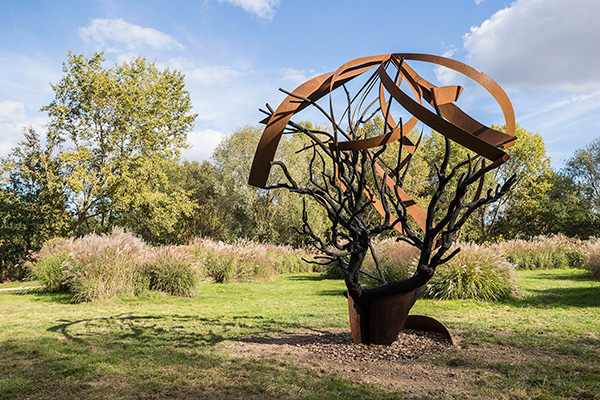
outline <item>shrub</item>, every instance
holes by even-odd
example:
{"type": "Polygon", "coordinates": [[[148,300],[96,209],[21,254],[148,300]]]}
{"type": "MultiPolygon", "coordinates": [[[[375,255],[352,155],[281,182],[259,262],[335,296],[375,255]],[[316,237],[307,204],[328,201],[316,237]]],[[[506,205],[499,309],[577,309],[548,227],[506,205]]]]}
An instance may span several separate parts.
{"type": "Polygon", "coordinates": [[[212,278],[217,283],[226,283],[232,281],[236,274],[237,268],[236,261],[232,255],[221,254],[221,255],[209,252],[206,255],[204,263],[204,272],[206,276],[212,278]]]}
{"type": "Polygon", "coordinates": [[[590,271],[592,275],[596,278],[600,278],[600,239],[596,238],[592,238],[587,243],[587,251],[585,261],[585,268],[590,271]]]}
{"type": "Polygon", "coordinates": [[[496,246],[505,254],[509,261],[515,265],[517,269],[525,270],[548,269],[582,268],[585,260],[585,246],[580,240],[569,238],[561,234],[548,237],[538,236],[529,241],[521,240],[514,240],[502,243],[496,246]]]}
{"type": "Polygon", "coordinates": [[[153,249],[144,266],[144,274],[147,279],[148,289],[160,291],[173,295],[180,296],[189,296],[195,287],[197,282],[197,271],[195,267],[195,259],[186,249],[179,246],[167,246],[153,249]]]}
{"type": "Polygon", "coordinates": [[[69,291],[76,302],[101,300],[113,297],[119,294],[134,295],[143,289],[143,279],[140,267],[146,252],[146,247],[141,240],[119,228],[114,228],[111,234],[99,235],[91,234],[79,239],[56,239],[48,242],[36,255],[36,262],[31,265],[31,274],[39,279],[42,266],[53,265],[54,277],[52,281],[40,279],[42,285],[49,291],[54,289],[60,280],[60,287],[69,291]],[[56,264],[56,257],[69,257],[61,262],[60,275],[56,264]]]}
{"type": "Polygon", "coordinates": [[[342,270],[339,266],[337,262],[331,262],[325,266],[325,271],[322,276],[326,279],[343,279],[344,275],[342,270]]]}
{"type": "Polygon", "coordinates": [[[313,265],[302,261],[303,257],[311,258],[309,253],[286,246],[278,246],[267,244],[263,244],[242,240],[233,244],[229,244],[204,238],[196,238],[189,243],[190,252],[195,255],[202,267],[202,271],[205,276],[219,283],[234,281],[265,280],[272,279],[276,273],[288,273],[309,272],[313,271],[313,265]]]}
{"type": "Polygon", "coordinates": [[[46,292],[52,293],[65,291],[69,288],[67,286],[68,274],[68,263],[72,261],[69,255],[65,253],[57,255],[51,254],[37,261],[32,262],[29,266],[29,271],[32,279],[38,280],[46,292]]]}
{"type": "Polygon", "coordinates": [[[464,299],[497,300],[515,296],[518,292],[515,279],[514,266],[493,249],[473,244],[461,245],[461,251],[447,263],[440,265],[432,279],[425,286],[421,295],[426,298],[447,299],[464,299]]]}

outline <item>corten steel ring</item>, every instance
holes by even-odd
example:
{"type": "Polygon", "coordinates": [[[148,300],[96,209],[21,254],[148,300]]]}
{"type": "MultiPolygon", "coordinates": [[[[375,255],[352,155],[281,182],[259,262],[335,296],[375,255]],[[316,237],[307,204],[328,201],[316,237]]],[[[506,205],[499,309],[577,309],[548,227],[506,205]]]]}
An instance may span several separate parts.
{"type": "MultiPolygon", "coordinates": [[[[513,144],[516,139],[514,110],[506,94],[499,85],[483,73],[461,62],[444,57],[426,54],[406,53],[396,53],[355,59],[341,66],[338,70],[318,76],[300,85],[281,103],[273,114],[261,122],[266,124],[255,153],[248,184],[265,189],[276,150],[284,130],[292,116],[351,80],[370,70],[375,69],[374,77],[379,80],[379,105],[387,125],[391,129],[388,133],[370,138],[337,142],[337,128],[334,123],[334,142],[330,145],[339,151],[361,150],[384,145],[399,140],[409,153],[415,152],[415,146],[405,135],[420,121],[451,140],[488,159],[497,167],[508,160],[510,156],[502,149],[513,144]],[[405,63],[406,59],[440,65],[458,72],[474,80],[486,89],[500,105],[505,119],[506,132],[500,132],[484,125],[470,117],[454,104],[462,92],[462,88],[458,86],[437,87],[421,77],[409,66],[405,63]],[[397,125],[387,112],[388,106],[386,95],[393,99],[412,115],[411,119],[401,126],[397,125]],[[399,87],[404,78],[416,96],[416,101],[399,87]],[[385,70],[391,64],[398,70],[397,83],[385,70]],[[436,114],[423,106],[423,100],[435,108],[436,114]],[[301,97],[309,100],[302,101],[301,97]]],[[[425,212],[405,193],[401,192],[401,197],[411,215],[423,230],[425,221],[425,212]]],[[[387,185],[394,185],[393,180],[386,175],[387,185]]],[[[333,120],[333,107],[330,96],[330,112],[333,120]]]]}

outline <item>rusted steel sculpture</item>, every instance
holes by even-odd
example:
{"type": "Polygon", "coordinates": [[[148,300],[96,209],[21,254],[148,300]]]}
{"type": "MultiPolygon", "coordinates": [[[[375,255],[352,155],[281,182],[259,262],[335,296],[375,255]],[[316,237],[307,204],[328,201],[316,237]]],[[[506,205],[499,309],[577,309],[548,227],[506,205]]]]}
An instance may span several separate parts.
{"type": "Polygon", "coordinates": [[[511,103],[503,90],[488,76],[463,63],[443,57],[425,54],[398,53],[356,59],[343,65],[336,71],[315,77],[291,91],[275,111],[268,105],[267,117],[262,121],[266,126],[257,148],[248,183],[266,189],[283,188],[307,196],[325,209],[332,225],[330,237],[322,238],[314,233],[306,216],[302,232],[321,253],[325,262],[337,262],[342,270],[347,288],[351,329],[355,343],[391,344],[404,325],[445,331],[442,325],[428,317],[408,317],[408,313],[424,284],[433,276],[436,267],[450,259],[459,249],[445,256],[452,244],[453,235],[476,209],[497,200],[508,191],[514,182],[514,177],[482,195],[484,175],[510,158],[503,149],[515,143],[515,119],[511,103]],[[454,104],[462,92],[461,86],[437,87],[420,76],[406,62],[419,61],[446,67],[465,75],[481,85],[496,99],[504,114],[506,133],[494,130],[473,119],[454,104]],[[443,135],[447,149],[437,171],[436,188],[425,211],[404,191],[404,180],[410,169],[412,157],[420,141],[411,141],[408,135],[420,121],[443,135]],[[420,250],[418,265],[413,276],[403,281],[388,282],[378,265],[371,241],[375,236],[392,229],[397,229],[399,239],[408,242],[420,250]],[[283,133],[299,133],[307,136],[312,144],[302,150],[313,152],[309,182],[301,185],[291,176],[285,164],[273,159],[283,133]],[[290,120],[293,116],[309,106],[319,110],[331,123],[331,131],[309,129],[290,120]],[[471,151],[467,160],[453,166],[449,166],[450,150],[454,142],[471,151]],[[363,125],[378,115],[384,120],[384,131],[369,137],[361,131],[363,125]],[[460,176],[446,210],[437,210],[441,196],[449,191],[448,185],[455,176],[460,176]],[[379,276],[361,270],[361,266],[368,251],[373,255],[379,276]],[[334,94],[343,89],[344,109],[336,120],[334,94]],[[365,288],[358,282],[361,274],[379,280],[380,287],[365,288]],[[269,182],[270,169],[274,166],[281,167],[285,180],[269,182]],[[383,217],[376,222],[366,217],[372,207],[383,217]],[[358,76],[363,78],[363,84],[352,95],[348,87],[358,81],[358,76]],[[411,115],[405,123],[394,115],[400,110],[411,115]],[[393,165],[382,154],[394,150],[393,165]],[[467,195],[471,187],[476,188],[474,198],[464,201],[467,195]],[[324,106],[318,102],[327,95],[330,100],[324,106]],[[406,93],[402,86],[409,88],[412,96],[406,93]],[[412,230],[415,224],[421,232],[412,230]]]}

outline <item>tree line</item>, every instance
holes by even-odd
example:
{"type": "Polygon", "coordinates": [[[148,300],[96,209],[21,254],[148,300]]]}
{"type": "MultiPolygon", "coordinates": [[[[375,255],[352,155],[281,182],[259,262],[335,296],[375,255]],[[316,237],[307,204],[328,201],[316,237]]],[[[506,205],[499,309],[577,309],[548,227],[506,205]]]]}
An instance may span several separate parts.
{"type": "MultiPolygon", "coordinates": [[[[54,238],[108,232],[115,226],[124,227],[151,244],[183,243],[198,235],[233,243],[239,239],[302,246],[304,238],[294,229],[302,227],[303,216],[310,217],[312,229],[327,232],[327,218],[321,209],[284,190],[262,190],[247,185],[250,165],[263,128],[251,125],[236,130],[217,146],[210,161],[196,162],[182,161],[180,155],[195,119],[189,94],[184,88],[184,77],[179,71],[161,70],[143,58],[106,68],[102,52],[90,57],[69,53],[61,81],[51,86],[55,98],[40,111],[48,113],[50,121],[41,134],[30,127],[24,129],[21,143],[1,162],[2,180],[0,187],[0,278],[20,278],[24,277],[23,262],[45,242],[54,238]]],[[[482,242],[560,233],[584,239],[600,235],[600,139],[577,151],[560,171],[552,170],[542,137],[518,126],[516,145],[507,149],[512,159],[485,178],[484,191],[516,173],[518,178],[513,188],[500,202],[481,209],[460,233],[459,240],[482,242]]],[[[434,189],[435,166],[444,152],[442,136],[436,133],[410,132],[420,143],[405,184],[417,202],[424,201],[434,189]]],[[[294,169],[294,175],[308,177],[311,152],[303,151],[308,146],[303,136],[291,134],[283,138],[276,157],[294,169]]],[[[383,129],[383,120],[375,119],[366,127],[376,134],[383,129]]],[[[455,147],[453,158],[464,158],[466,150],[455,147]]]]}

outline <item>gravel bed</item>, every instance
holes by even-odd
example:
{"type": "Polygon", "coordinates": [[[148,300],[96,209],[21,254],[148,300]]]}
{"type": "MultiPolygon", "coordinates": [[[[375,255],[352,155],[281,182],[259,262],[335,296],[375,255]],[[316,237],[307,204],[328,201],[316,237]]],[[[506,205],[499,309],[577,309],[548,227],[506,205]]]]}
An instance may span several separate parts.
{"type": "Polygon", "coordinates": [[[400,332],[398,339],[391,346],[377,345],[354,344],[350,332],[335,333],[326,331],[320,334],[315,334],[303,341],[298,341],[294,346],[304,347],[314,354],[331,360],[348,361],[397,361],[415,359],[427,354],[442,351],[453,346],[451,342],[444,334],[433,332],[407,329],[400,332]]]}

